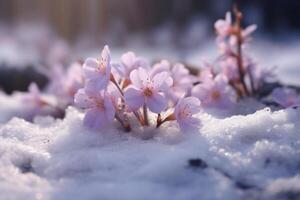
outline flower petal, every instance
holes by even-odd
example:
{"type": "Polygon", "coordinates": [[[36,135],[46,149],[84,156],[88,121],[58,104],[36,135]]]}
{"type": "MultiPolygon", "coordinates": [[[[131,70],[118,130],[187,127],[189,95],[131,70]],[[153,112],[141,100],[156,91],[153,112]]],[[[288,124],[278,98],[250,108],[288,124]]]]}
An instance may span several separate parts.
{"type": "Polygon", "coordinates": [[[136,59],[136,57],[134,53],[132,52],[128,52],[126,53],[121,56],[121,60],[123,64],[124,64],[127,69],[129,69],[133,66],[136,59]]]}
{"type": "Polygon", "coordinates": [[[157,74],[165,71],[166,72],[170,71],[170,66],[171,68],[169,61],[165,60],[163,60],[153,66],[151,71],[150,74],[150,75],[152,78],[157,74]]]}
{"type": "Polygon", "coordinates": [[[84,63],[83,66],[83,72],[86,79],[90,79],[98,77],[99,73],[96,72],[96,68],[98,67],[99,63],[97,59],[91,58],[87,58],[84,63]]]}
{"type": "Polygon", "coordinates": [[[142,82],[140,78],[138,69],[134,70],[130,73],[130,79],[132,83],[135,87],[140,88],[142,87],[142,82]]]}
{"type": "Polygon", "coordinates": [[[86,79],[86,84],[85,89],[90,92],[91,91],[99,91],[105,89],[106,89],[107,86],[109,82],[109,79],[107,77],[103,76],[95,78],[87,80],[86,79]]]}
{"type": "Polygon", "coordinates": [[[284,107],[288,107],[293,105],[293,104],[297,102],[298,98],[298,96],[295,90],[290,88],[275,88],[272,92],[272,97],[274,101],[275,102],[284,107]]]}
{"type": "Polygon", "coordinates": [[[146,84],[149,79],[149,76],[147,70],[141,67],[139,68],[138,69],[139,77],[142,82],[142,84],[146,84]]]}
{"type": "Polygon", "coordinates": [[[105,114],[107,121],[113,121],[113,120],[115,116],[115,109],[110,98],[108,98],[110,97],[106,95],[105,97],[104,95],[104,100],[105,114]]]}
{"type": "Polygon", "coordinates": [[[203,84],[200,84],[196,85],[196,86],[192,88],[192,96],[197,97],[199,100],[204,101],[207,97],[209,92],[209,88],[208,88],[203,84]]]}
{"type": "Polygon", "coordinates": [[[92,129],[96,129],[98,130],[107,126],[109,122],[108,121],[105,115],[105,113],[97,109],[91,109],[86,112],[88,113],[86,113],[83,121],[84,125],[92,129]]]}
{"type": "Polygon", "coordinates": [[[185,132],[191,131],[196,129],[200,127],[201,126],[201,122],[199,118],[192,117],[188,119],[178,120],[177,121],[179,125],[181,130],[185,132]]]}
{"type": "Polygon", "coordinates": [[[93,106],[93,102],[86,93],[84,89],[79,89],[81,90],[78,90],[74,97],[74,101],[75,105],[79,107],[80,108],[85,109],[89,108],[93,106]]]}
{"type": "Polygon", "coordinates": [[[169,76],[168,72],[161,72],[157,74],[153,77],[153,85],[154,89],[156,89],[158,91],[162,91],[166,90],[170,87],[171,87],[173,83],[173,79],[169,76]]]}
{"type": "Polygon", "coordinates": [[[162,94],[158,93],[153,93],[152,96],[147,98],[146,101],[147,101],[146,103],[150,110],[151,111],[155,113],[159,113],[164,110],[167,106],[167,100],[162,94]]]}
{"type": "Polygon", "coordinates": [[[102,51],[101,56],[103,62],[104,60],[104,64],[107,65],[110,63],[110,51],[108,45],[105,45],[102,51]]]}
{"type": "Polygon", "coordinates": [[[133,110],[136,110],[142,106],[143,106],[144,102],[144,97],[141,90],[137,90],[137,89],[130,87],[132,88],[128,88],[124,93],[124,95],[125,101],[129,108],[133,110]]]}
{"type": "Polygon", "coordinates": [[[188,105],[188,110],[192,115],[195,114],[199,113],[201,110],[201,106],[200,108],[201,103],[200,100],[195,97],[188,97],[184,98],[182,103],[185,103],[183,104],[188,105]]]}

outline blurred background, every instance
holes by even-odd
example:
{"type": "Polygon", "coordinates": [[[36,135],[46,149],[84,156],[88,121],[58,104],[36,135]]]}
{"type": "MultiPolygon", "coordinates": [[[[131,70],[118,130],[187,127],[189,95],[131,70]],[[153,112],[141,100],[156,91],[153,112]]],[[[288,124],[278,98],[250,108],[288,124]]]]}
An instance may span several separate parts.
{"type": "MultiPolygon", "coordinates": [[[[299,67],[300,37],[300,1],[292,0],[242,0],[238,1],[228,0],[0,0],[0,51],[1,77],[10,77],[13,69],[16,74],[22,71],[17,80],[24,78],[23,69],[30,69],[26,76],[30,77],[22,85],[26,88],[31,79],[35,79],[39,77],[33,69],[52,66],[58,63],[66,65],[75,60],[98,55],[103,45],[108,44],[113,52],[113,56],[116,60],[124,51],[131,50],[151,60],[167,58],[173,61],[181,61],[198,67],[204,59],[211,60],[217,56],[217,52],[214,42],[215,35],[213,25],[216,20],[225,16],[226,11],[230,10],[235,2],[244,13],[244,25],[257,24],[259,28],[254,35],[255,39],[252,45],[252,52],[263,65],[268,67],[277,66],[279,71],[282,75],[284,81],[298,85],[297,71],[299,67]]],[[[5,81],[0,82],[1,87],[9,87],[3,85],[5,81]]]]}

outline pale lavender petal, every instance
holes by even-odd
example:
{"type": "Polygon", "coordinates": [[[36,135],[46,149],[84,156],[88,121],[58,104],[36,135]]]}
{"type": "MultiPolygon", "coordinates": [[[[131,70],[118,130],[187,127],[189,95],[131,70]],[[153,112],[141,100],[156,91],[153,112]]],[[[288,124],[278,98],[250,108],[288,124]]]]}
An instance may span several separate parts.
{"type": "Polygon", "coordinates": [[[86,112],[86,113],[83,121],[84,125],[92,129],[96,129],[98,130],[105,127],[110,123],[107,119],[104,112],[97,109],[91,109],[86,112]]]}
{"type": "Polygon", "coordinates": [[[138,67],[138,71],[140,79],[142,82],[142,83],[146,84],[149,79],[149,77],[148,73],[146,69],[140,67],[139,69],[138,67]]]}
{"type": "Polygon", "coordinates": [[[188,110],[192,115],[195,114],[199,113],[201,110],[201,103],[199,99],[195,97],[187,97],[183,99],[184,104],[188,105],[188,110]]]}
{"type": "Polygon", "coordinates": [[[300,97],[299,95],[296,99],[294,104],[293,107],[296,107],[294,106],[299,107],[300,105],[300,97]]]}
{"type": "Polygon", "coordinates": [[[146,69],[146,70],[150,69],[149,68],[148,69],[149,65],[147,61],[143,58],[140,58],[138,57],[135,62],[135,68],[141,67],[146,69]]]}
{"type": "Polygon", "coordinates": [[[99,75],[98,71],[97,73],[96,70],[97,66],[98,68],[99,63],[96,59],[92,58],[88,58],[83,65],[83,71],[86,79],[88,79],[97,78],[99,75]]]}
{"type": "Polygon", "coordinates": [[[163,91],[168,90],[172,85],[173,87],[174,82],[173,78],[169,76],[164,82],[165,83],[161,86],[161,90],[163,91]]]}
{"type": "Polygon", "coordinates": [[[231,14],[230,12],[226,12],[225,19],[225,20],[227,24],[231,24],[232,23],[232,19],[231,14]]]}
{"type": "Polygon", "coordinates": [[[183,89],[181,90],[185,90],[186,91],[192,88],[194,79],[195,79],[195,77],[188,75],[189,76],[185,76],[181,78],[182,79],[177,78],[177,79],[174,78],[174,84],[172,84],[178,87],[183,89]],[[178,81],[175,80],[180,79],[178,80],[178,81]]]}
{"type": "Polygon", "coordinates": [[[110,63],[107,63],[105,70],[105,76],[108,80],[110,77],[111,71],[111,67],[110,63]]]}
{"type": "Polygon", "coordinates": [[[175,107],[174,113],[176,117],[177,119],[182,108],[182,102],[184,98],[180,98],[177,103],[175,107]]]}
{"type": "Polygon", "coordinates": [[[153,80],[153,86],[155,90],[159,91],[168,89],[173,83],[173,79],[169,76],[168,72],[161,72],[157,74],[153,77],[152,82],[153,80]]]}
{"type": "Polygon", "coordinates": [[[111,121],[109,122],[113,121],[113,120],[115,116],[115,109],[110,98],[107,94],[105,94],[104,99],[105,114],[107,121],[111,121]]]}
{"type": "Polygon", "coordinates": [[[28,88],[28,90],[31,94],[35,95],[39,95],[40,93],[40,91],[36,83],[32,82],[32,84],[31,82],[28,88]]]}
{"type": "Polygon", "coordinates": [[[196,85],[196,86],[192,88],[192,96],[196,97],[202,101],[204,101],[206,99],[209,92],[209,88],[205,87],[207,86],[203,84],[200,84],[196,85]]]}
{"type": "Polygon", "coordinates": [[[128,88],[124,93],[124,95],[125,101],[129,108],[133,110],[137,110],[139,108],[143,106],[144,102],[144,98],[143,94],[141,90],[138,90],[134,88],[128,88]]]}
{"type": "Polygon", "coordinates": [[[106,65],[110,63],[110,51],[108,45],[105,45],[103,49],[101,54],[102,60],[106,65]]]}
{"type": "Polygon", "coordinates": [[[297,99],[298,99],[298,95],[294,89],[286,88],[275,88],[272,92],[272,97],[275,102],[284,107],[289,107],[296,103],[297,99]]]}
{"type": "Polygon", "coordinates": [[[109,82],[109,79],[107,77],[103,76],[101,77],[100,77],[92,79],[86,80],[86,87],[85,85],[86,90],[91,91],[99,91],[105,89],[106,89],[107,86],[109,82]]]}
{"type": "MultiPolygon", "coordinates": [[[[123,54],[121,58],[121,60],[125,70],[125,76],[128,76],[129,76],[132,71],[141,67],[144,68],[146,68],[148,65],[146,61],[142,58],[136,57],[136,55],[132,52],[128,52],[124,54],[123,54]]],[[[124,77],[126,78],[128,77],[124,77]]]]}
{"type": "Polygon", "coordinates": [[[171,65],[170,65],[169,61],[165,60],[162,60],[162,61],[154,65],[152,69],[151,68],[150,77],[154,78],[153,77],[157,74],[163,72],[169,72],[170,70],[171,65]]]}
{"type": "Polygon", "coordinates": [[[226,87],[228,85],[228,81],[227,77],[222,74],[220,74],[216,76],[214,80],[216,87],[221,89],[226,87]]]}
{"type": "Polygon", "coordinates": [[[111,65],[112,69],[116,71],[120,76],[125,76],[125,69],[124,65],[123,65],[119,63],[111,63],[111,65]]]}
{"type": "Polygon", "coordinates": [[[243,37],[247,37],[257,29],[257,25],[255,24],[249,26],[243,30],[242,35],[243,37]]]}
{"type": "Polygon", "coordinates": [[[136,58],[135,54],[132,52],[128,52],[126,53],[121,56],[121,60],[123,64],[124,64],[127,69],[128,69],[134,65],[136,58]]]}
{"type": "Polygon", "coordinates": [[[200,77],[200,80],[204,82],[205,80],[205,82],[209,80],[212,80],[213,78],[213,71],[212,67],[206,67],[201,69],[199,77],[200,77]]]}
{"type": "Polygon", "coordinates": [[[140,78],[138,69],[134,70],[130,73],[130,79],[133,85],[138,88],[142,88],[143,84],[142,86],[142,82],[140,78]]]}
{"type": "Polygon", "coordinates": [[[220,90],[220,95],[221,93],[220,99],[216,100],[212,100],[212,105],[221,109],[231,109],[234,105],[234,104],[236,101],[235,96],[235,92],[230,90],[232,89],[230,88],[226,88],[224,92],[221,92],[220,90]]]}
{"type": "Polygon", "coordinates": [[[113,84],[109,84],[106,91],[113,97],[113,99],[117,100],[121,99],[122,95],[115,85],[113,84]]]}
{"type": "Polygon", "coordinates": [[[79,107],[80,108],[84,109],[91,108],[94,104],[92,100],[86,93],[84,89],[80,89],[75,95],[74,97],[74,101],[75,105],[79,107]]]}
{"type": "Polygon", "coordinates": [[[146,101],[146,103],[150,110],[151,111],[155,113],[159,113],[164,110],[167,106],[167,100],[162,94],[158,93],[153,93],[153,95],[152,96],[147,98],[146,101]]]}
{"type": "Polygon", "coordinates": [[[193,118],[185,119],[178,121],[179,126],[182,131],[186,132],[198,129],[199,127],[200,129],[201,124],[201,120],[199,118],[191,117],[193,118]]]}
{"type": "Polygon", "coordinates": [[[177,63],[173,66],[172,71],[173,77],[180,78],[183,76],[189,75],[189,71],[184,65],[180,63],[177,63]]]}

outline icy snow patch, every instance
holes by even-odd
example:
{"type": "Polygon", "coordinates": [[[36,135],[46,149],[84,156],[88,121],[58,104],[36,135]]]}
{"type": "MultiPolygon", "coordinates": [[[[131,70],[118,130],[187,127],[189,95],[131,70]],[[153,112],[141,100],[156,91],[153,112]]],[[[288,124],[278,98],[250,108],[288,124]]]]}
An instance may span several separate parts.
{"type": "Polygon", "coordinates": [[[280,199],[292,197],[295,199],[300,198],[299,178],[300,166],[300,129],[299,125],[300,109],[290,109],[273,112],[267,108],[245,116],[238,115],[221,119],[208,114],[203,114],[199,116],[203,121],[203,127],[193,133],[179,133],[176,124],[171,123],[167,126],[162,126],[153,139],[143,140],[114,127],[98,132],[88,130],[82,126],[82,114],[74,108],[69,108],[65,119],[59,120],[40,119],[34,124],[15,118],[0,127],[0,189],[1,199],[122,199],[134,200],[139,199],[232,199],[280,199]]]}

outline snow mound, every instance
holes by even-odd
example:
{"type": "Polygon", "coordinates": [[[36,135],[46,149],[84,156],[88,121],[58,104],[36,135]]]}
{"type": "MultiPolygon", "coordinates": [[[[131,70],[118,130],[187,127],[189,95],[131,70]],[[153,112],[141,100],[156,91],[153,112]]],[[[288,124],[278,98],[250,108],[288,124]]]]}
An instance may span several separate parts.
{"type": "Polygon", "coordinates": [[[273,112],[267,108],[245,116],[238,115],[221,119],[208,114],[200,114],[204,125],[201,129],[192,133],[180,133],[175,124],[161,127],[153,138],[145,140],[133,134],[124,133],[121,128],[111,128],[98,132],[88,130],[82,126],[83,114],[73,108],[68,108],[66,118],[54,120],[48,117],[35,119],[35,125],[18,118],[14,118],[4,125],[0,125],[0,187],[1,199],[112,199],[126,199],[130,200],[141,199],[176,199],[180,200],[195,199],[294,199],[300,198],[300,134],[299,123],[300,109],[289,109],[273,112]]]}

